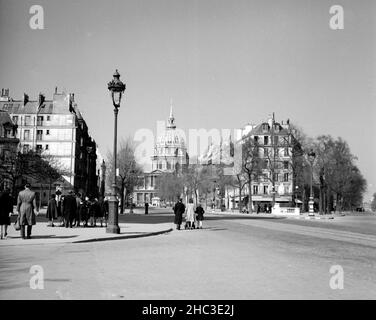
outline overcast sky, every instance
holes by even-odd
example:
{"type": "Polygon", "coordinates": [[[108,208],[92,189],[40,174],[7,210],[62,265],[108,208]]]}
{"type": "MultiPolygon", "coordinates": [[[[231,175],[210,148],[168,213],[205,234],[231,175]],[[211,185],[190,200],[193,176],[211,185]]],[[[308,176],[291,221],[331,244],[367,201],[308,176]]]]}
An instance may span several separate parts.
{"type": "Polygon", "coordinates": [[[102,153],[112,148],[113,130],[113,112],[107,86],[116,67],[127,86],[126,97],[119,114],[119,137],[131,136],[140,128],[156,129],[156,121],[167,119],[171,97],[173,101],[177,126],[186,130],[190,128],[236,128],[244,126],[247,122],[258,123],[274,112],[278,121],[289,119],[300,126],[310,135],[329,134],[343,137],[349,144],[353,153],[359,158],[358,165],[370,185],[368,195],[376,191],[376,128],[375,124],[376,80],[376,1],[312,0],[269,1],[233,0],[178,0],[46,1],[0,0],[0,87],[9,88],[12,98],[19,99],[25,91],[33,100],[41,90],[50,99],[55,87],[74,93],[79,106],[102,153]],[[329,8],[335,4],[344,6],[344,30],[329,29],[329,8]],[[45,30],[33,30],[29,27],[30,7],[35,4],[43,5],[45,30]]]}

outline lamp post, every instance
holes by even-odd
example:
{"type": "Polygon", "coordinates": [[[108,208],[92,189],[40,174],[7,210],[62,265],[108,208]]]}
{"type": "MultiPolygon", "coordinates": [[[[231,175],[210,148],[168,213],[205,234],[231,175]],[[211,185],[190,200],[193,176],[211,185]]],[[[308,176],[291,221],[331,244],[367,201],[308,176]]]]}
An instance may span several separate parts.
{"type": "Polygon", "coordinates": [[[120,81],[120,75],[117,69],[113,75],[113,79],[108,83],[108,88],[110,91],[113,104],[114,108],[114,135],[113,158],[113,180],[111,194],[109,200],[109,211],[108,224],[106,230],[107,233],[113,233],[120,234],[120,228],[118,224],[118,200],[116,194],[117,194],[116,179],[117,157],[117,122],[118,110],[120,107],[121,99],[126,87],[124,83],[120,81]]]}
{"type": "Polygon", "coordinates": [[[316,155],[315,153],[311,148],[311,150],[308,154],[308,159],[310,163],[311,167],[310,187],[310,191],[309,206],[309,216],[313,216],[314,214],[314,209],[313,190],[313,166],[316,155]]]}

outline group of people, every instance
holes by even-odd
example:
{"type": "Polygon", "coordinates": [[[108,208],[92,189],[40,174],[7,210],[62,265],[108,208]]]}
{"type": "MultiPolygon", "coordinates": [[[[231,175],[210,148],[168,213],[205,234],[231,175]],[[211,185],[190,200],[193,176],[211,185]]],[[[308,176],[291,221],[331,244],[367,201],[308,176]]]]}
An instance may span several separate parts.
{"type": "Polygon", "coordinates": [[[202,229],[205,211],[199,203],[196,208],[192,199],[190,199],[186,207],[181,198],[180,198],[173,208],[175,216],[175,220],[174,221],[176,225],[176,229],[179,230],[181,229],[181,225],[183,221],[183,215],[185,215],[185,229],[195,229],[197,226],[197,229],[202,229]]]}
{"type": "Polygon", "coordinates": [[[68,195],[58,197],[54,194],[52,194],[48,204],[46,215],[49,221],[49,226],[54,227],[54,220],[60,218],[61,226],[65,226],[66,228],[79,227],[82,222],[83,227],[89,226],[89,220],[90,222],[90,226],[96,227],[98,219],[101,227],[107,226],[108,210],[108,201],[102,197],[96,198],[83,197],[80,193],[74,194],[74,191],[69,191],[68,195]]]}
{"type": "MultiPolygon", "coordinates": [[[[107,225],[108,214],[109,210],[108,205],[108,201],[102,197],[98,199],[94,198],[82,197],[80,193],[75,194],[71,190],[67,195],[63,196],[52,194],[48,203],[46,215],[49,221],[49,226],[54,227],[54,220],[60,219],[60,226],[65,226],[66,228],[79,227],[82,222],[83,227],[89,226],[89,220],[91,226],[96,227],[99,219],[100,226],[107,225]]],[[[36,224],[36,216],[39,212],[36,202],[36,193],[30,189],[32,187],[27,182],[24,188],[18,195],[17,200],[17,209],[18,215],[16,223],[20,227],[21,237],[24,239],[31,239],[32,226],[36,224]]],[[[1,239],[7,239],[7,229],[10,224],[10,217],[13,212],[13,201],[9,190],[0,191],[0,213],[1,239]]]]}

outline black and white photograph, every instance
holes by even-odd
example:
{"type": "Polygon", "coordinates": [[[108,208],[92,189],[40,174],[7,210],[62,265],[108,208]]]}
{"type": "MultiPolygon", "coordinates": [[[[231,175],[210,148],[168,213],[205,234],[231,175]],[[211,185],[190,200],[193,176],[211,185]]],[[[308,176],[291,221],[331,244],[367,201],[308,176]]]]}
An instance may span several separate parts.
{"type": "Polygon", "coordinates": [[[0,0],[0,300],[59,300],[134,301],[132,319],[225,318],[240,319],[238,303],[258,300],[375,300],[376,293],[376,0],[332,0],[0,0]]]}

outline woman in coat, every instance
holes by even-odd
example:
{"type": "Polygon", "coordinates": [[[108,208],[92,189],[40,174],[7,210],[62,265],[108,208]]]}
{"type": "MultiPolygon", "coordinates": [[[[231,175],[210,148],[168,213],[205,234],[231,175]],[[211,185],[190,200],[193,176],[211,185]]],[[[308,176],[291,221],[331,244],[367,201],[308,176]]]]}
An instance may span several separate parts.
{"type": "Polygon", "coordinates": [[[196,228],[202,229],[202,222],[204,219],[204,214],[205,212],[201,205],[202,204],[198,204],[197,208],[196,208],[195,212],[197,215],[198,227],[196,228]]]}
{"type": "Polygon", "coordinates": [[[46,216],[48,218],[49,222],[48,226],[54,227],[53,220],[58,218],[58,213],[57,202],[55,198],[55,194],[52,194],[48,203],[47,211],[46,216]]]}
{"type": "Polygon", "coordinates": [[[1,233],[0,238],[2,239],[6,239],[7,237],[7,229],[10,224],[10,215],[13,211],[13,203],[12,198],[9,194],[9,190],[5,190],[4,192],[0,193],[0,219],[1,233]]]}
{"type": "Polygon", "coordinates": [[[195,210],[194,206],[193,199],[189,199],[189,203],[187,204],[186,213],[186,228],[190,229],[194,229],[195,227],[195,210]]]}

